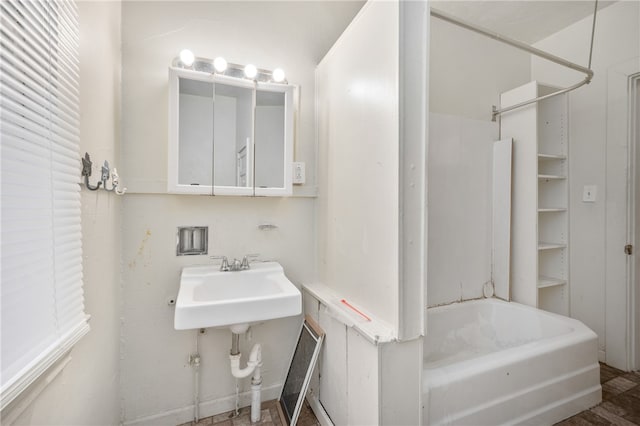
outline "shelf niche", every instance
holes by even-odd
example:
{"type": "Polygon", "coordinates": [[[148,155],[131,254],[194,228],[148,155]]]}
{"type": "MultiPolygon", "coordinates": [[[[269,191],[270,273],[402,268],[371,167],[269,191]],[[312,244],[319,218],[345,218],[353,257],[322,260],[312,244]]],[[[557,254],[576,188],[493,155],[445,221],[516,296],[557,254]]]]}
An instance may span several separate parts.
{"type": "MultiPolygon", "coordinates": [[[[503,114],[501,118],[501,136],[514,139],[513,154],[512,238],[511,259],[511,294],[514,301],[569,316],[569,276],[568,257],[569,245],[568,230],[569,216],[568,189],[569,173],[568,164],[569,152],[568,148],[567,95],[563,94],[503,114]]],[[[509,106],[557,91],[557,88],[533,81],[501,95],[501,107],[509,106]]]]}

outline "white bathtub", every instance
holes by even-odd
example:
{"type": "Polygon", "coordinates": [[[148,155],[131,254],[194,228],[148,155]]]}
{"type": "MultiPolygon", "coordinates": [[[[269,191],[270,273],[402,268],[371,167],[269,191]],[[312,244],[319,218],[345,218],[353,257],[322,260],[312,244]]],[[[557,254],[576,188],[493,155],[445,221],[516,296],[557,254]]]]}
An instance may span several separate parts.
{"type": "Polygon", "coordinates": [[[424,399],[424,423],[430,425],[473,425],[526,424],[537,425],[552,424],[595,405],[601,401],[601,393],[596,334],[579,321],[514,303],[491,299],[484,299],[427,309],[427,334],[425,339],[423,387],[424,399]]]}

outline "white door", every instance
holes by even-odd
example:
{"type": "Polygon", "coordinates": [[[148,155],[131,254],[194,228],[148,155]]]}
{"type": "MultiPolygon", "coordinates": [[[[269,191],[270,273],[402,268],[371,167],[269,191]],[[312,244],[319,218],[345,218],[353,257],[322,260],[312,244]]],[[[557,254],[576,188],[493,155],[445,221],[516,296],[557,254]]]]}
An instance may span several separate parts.
{"type": "Polygon", "coordinates": [[[634,370],[640,370],[640,258],[640,193],[640,171],[637,170],[640,165],[640,74],[634,76],[632,88],[633,102],[631,125],[632,146],[636,150],[630,149],[631,158],[634,160],[632,171],[636,175],[634,177],[632,173],[632,184],[630,189],[629,196],[631,211],[630,217],[632,218],[630,233],[633,239],[633,254],[629,262],[630,266],[628,279],[635,301],[633,313],[635,317],[635,322],[632,322],[632,334],[635,344],[630,346],[634,352],[630,355],[633,363],[630,367],[634,370]]]}
{"type": "Polygon", "coordinates": [[[637,193],[640,188],[638,166],[638,129],[640,125],[639,112],[640,58],[611,68],[608,75],[607,124],[606,223],[606,230],[605,337],[606,363],[620,369],[627,371],[640,368],[640,297],[637,279],[634,270],[638,270],[638,252],[640,241],[638,234],[640,227],[638,216],[640,197],[637,193]],[[629,244],[634,245],[632,255],[625,254],[625,247],[629,244]]]}

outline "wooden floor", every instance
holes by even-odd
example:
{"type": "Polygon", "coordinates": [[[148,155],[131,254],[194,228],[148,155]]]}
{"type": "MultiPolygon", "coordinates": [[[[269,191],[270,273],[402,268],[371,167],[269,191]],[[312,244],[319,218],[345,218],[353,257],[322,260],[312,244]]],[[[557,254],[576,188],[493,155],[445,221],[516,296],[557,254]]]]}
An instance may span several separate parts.
{"type": "MultiPolygon", "coordinates": [[[[271,400],[262,403],[261,418],[260,422],[255,423],[251,423],[250,416],[250,407],[241,408],[238,416],[232,417],[232,411],[201,419],[199,422],[188,422],[181,425],[180,426],[240,426],[258,425],[269,426],[286,426],[286,422],[281,419],[277,407],[277,401],[271,400]]],[[[297,422],[297,426],[320,426],[318,421],[306,400],[304,404],[297,422]]]]}
{"type": "Polygon", "coordinates": [[[582,412],[557,424],[557,425],[568,426],[580,425],[584,426],[599,425],[618,425],[625,426],[640,425],[640,372],[626,373],[601,363],[600,373],[602,388],[603,402],[594,408],[582,412]]]}

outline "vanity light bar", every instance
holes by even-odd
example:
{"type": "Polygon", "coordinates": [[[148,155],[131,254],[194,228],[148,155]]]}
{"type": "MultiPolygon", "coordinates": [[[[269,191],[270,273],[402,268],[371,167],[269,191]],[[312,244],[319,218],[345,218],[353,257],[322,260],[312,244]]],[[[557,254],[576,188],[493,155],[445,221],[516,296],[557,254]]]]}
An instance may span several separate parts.
{"type": "Polygon", "coordinates": [[[284,71],[280,68],[276,68],[274,71],[257,68],[253,64],[241,65],[227,62],[224,58],[218,57],[212,60],[207,58],[195,57],[190,51],[186,50],[181,51],[179,56],[174,59],[172,63],[173,67],[192,70],[212,74],[221,75],[252,80],[262,82],[288,84],[284,71]]]}

